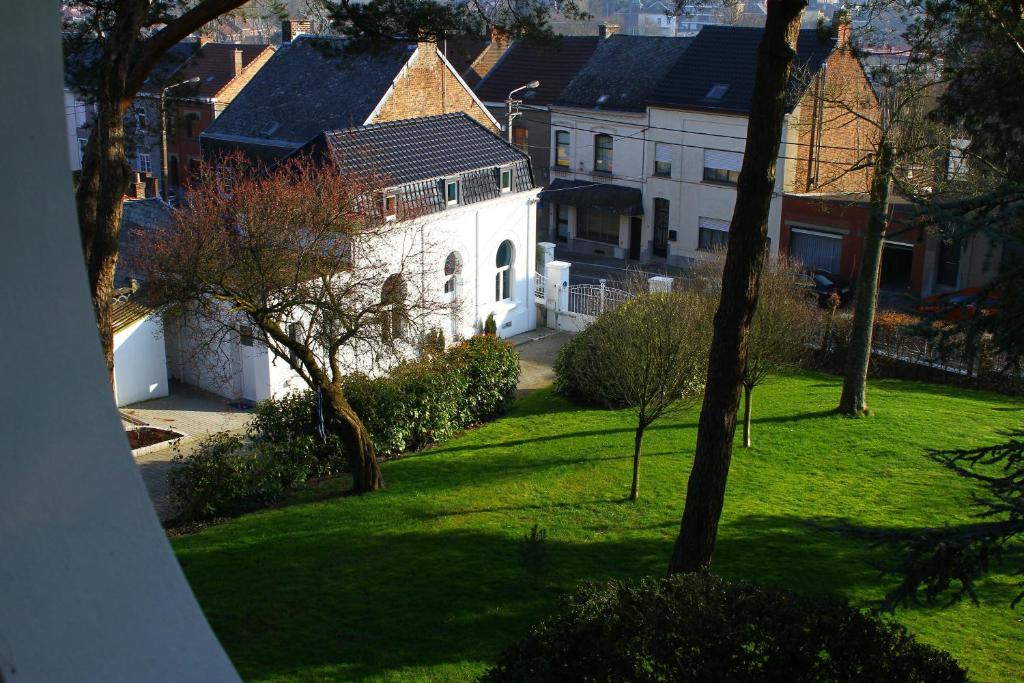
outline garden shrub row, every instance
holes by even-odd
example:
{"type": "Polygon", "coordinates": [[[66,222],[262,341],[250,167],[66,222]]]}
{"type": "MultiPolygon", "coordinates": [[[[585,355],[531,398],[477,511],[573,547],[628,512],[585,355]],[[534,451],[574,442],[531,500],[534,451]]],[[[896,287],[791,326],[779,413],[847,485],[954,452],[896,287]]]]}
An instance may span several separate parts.
{"type": "MultiPolygon", "coordinates": [[[[239,514],[273,503],[309,479],[335,476],[344,471],[345,461],[339,440],[330,435],[321,435],[317,429],[317,393],[307,390],[257,404],[248,435],[216,434],[202,442],[189,454],[175,457],[179,465],[169,474],[170,493],[180,513],[179,521],[188,522],[239,514]]],[[[447,440],[466,427],[495,418],[506,411],[514,398],[519,376],[518,355],[510,344],[494,336],[482,335],[457,344],[442,352],[399,365],[389,376],[374,378],[356,374],[346,378],[344,388],[348,401],[366,425],[379,455],[397,455],[447,440]]]]}

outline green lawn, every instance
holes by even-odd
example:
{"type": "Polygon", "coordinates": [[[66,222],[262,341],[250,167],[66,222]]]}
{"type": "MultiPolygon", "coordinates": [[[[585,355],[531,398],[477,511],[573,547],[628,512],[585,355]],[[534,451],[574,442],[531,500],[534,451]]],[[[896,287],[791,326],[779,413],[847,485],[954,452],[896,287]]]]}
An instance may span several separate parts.
{"type": "MultiPolygon", "coordinates": [[[[174,546],[200,604],[243,677],[248,680],[470,680],[481,672],[501,648],[552,608],[558,594],[585,580],[663,574],[677,529],[694,446],[696,409],[654,426],[646,440],[639,503],[623,502],[630,483],[631,426],[629,414],[579,409],[543,390],[517,402],[511,415],[428,452],[385,464],[388,491],[363,497],[337,497],[254,514],[175,540],[174,546]],[[518,559],[518,541],[534,523],[548,530],[547,576],[541,585],[528,579],[518,559]]],[[[714,567],[721,575],[781,583],[803,591],[840,591],[861,605],[881,598],[887,585],[869,563],[883,557],[860,542],[817,529],[808,523],[843,519],[872,528],[908,528],[967,520],[970,485],[922,457],[925,448],[965,446],[996,441],[998,430],[1024,423],[1024,403],[1003,397],[895,381],[874,381],[869,396],[877,416],[856,421],[829,414],[839,395],[838,379],[823,374],[779,378],[755,392],[754,449],[735,451],[714,567]]],[[[980,680],[1019,680],[1024,667],[1024,619],[1007,605],[1015,592],[1013,576],[999,575],[982,585],[983,606],[901,609],[896,616],[925,641],[948,649],[980,680]]]]}

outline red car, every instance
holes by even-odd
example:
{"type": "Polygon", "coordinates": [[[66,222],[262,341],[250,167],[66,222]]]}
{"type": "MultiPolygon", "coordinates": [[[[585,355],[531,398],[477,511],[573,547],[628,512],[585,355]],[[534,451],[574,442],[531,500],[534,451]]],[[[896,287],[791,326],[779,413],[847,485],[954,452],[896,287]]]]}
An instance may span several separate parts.
{"type": "Polygon", "coordinates": [[[950,292],[941,293],[924,298],[918,308],[918,312],[940,317],[950,321],[956,321],[974,318],[979,312],[984,316],[998,314],[1003,296],[1001,289],[988,292],[978,287],[972,287],[950,292]]]}

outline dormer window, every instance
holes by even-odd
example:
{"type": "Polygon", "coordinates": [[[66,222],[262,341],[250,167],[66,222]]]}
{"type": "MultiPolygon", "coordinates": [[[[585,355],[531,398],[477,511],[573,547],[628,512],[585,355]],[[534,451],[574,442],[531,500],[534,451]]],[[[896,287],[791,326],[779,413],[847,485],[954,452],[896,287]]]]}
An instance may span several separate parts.
{"type": "Polygon", "coordinates": [[[726,84],[717,83],[712,86],[706,95],[706,99],[710,99],[719,100],[723,98],[730,86],[726,84]]]}
{"type": "Polygon", "coordinates": [[[445,181],[445,189],[446,205],[451,206],[459,204],[460,192],[460,185],[458,180],[452,179],[445,181]]]}
{"type": "Polygon", "coordinates": [[[383,200],[383,212],[386,220],[394,220],[397,216],[397,195],[394,193],[385,193],[383,200]]]}
{"type": "Polygon", "coordinates": [[[512,179],[512,171],[510,167],[499,168],[500,186],[501,193],[506,193],[511,191],[512,179]]]}

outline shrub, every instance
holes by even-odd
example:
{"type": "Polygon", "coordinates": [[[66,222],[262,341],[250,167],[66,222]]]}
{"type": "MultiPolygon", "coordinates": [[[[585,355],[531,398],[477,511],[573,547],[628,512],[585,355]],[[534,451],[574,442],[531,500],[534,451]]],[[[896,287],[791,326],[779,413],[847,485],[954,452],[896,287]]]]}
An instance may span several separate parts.
{"type": "Polygon", "coordinates": [[[489,313],[485,321],[483,328],[483,334],[489,336],[497,336],[497,330],[496,321],[493,313],[489,313]]]}
{"type": "Polygon", "coordinates": [[[292,442],[257,444],[237,434],[219,433],[202,440],[187,456],[179,452],[173,460],[180,465],[172,469],[168,476],[171,497],[179,511],[181,520],[188,522],[223,516],[235,515],[273,503],[312,475],[317,466],[316,458],[309,453],[292,447],[292,442]]]}
{"type": "Polygon", "coordinates": [[[614,582],[585,586],[563,601],[560,611],[533,627],[526,638],[507,649],[483,681],[795,681],[820,682],[837,681],[967,681],[966,674],[949,654],[916,642],[903,627],[857,610],[838,598],[815,598],[749,583],[731,583],[712,576],[691,574],[631,583],[614,582]]]}
{"type": "Polygon", "coordinates": [[[477,423],[494,418],[507,410],[515,397],[520,374],[519,356],[511,344],[495,336],[479,336],[468,339],[450,348],[444,359],[448,368],[458,368],[467,378],[467,388],[463,397],[472,423],[477,423]]]}
{"type": "Polygon", "coordinates": [[[312,463],[311,476],[320,477],[334,476],[345,470],[347,466],[339,440],[334,435],[321,435],[317,429],[317,393],[312,391],[291,392],[278,399],[269,399],[256,404],[253,418],[249,426],[249,434],[260,447],[270,444],[280,451],[280,457],[286,457],[290,451],[293,460],[312,463]]]}

